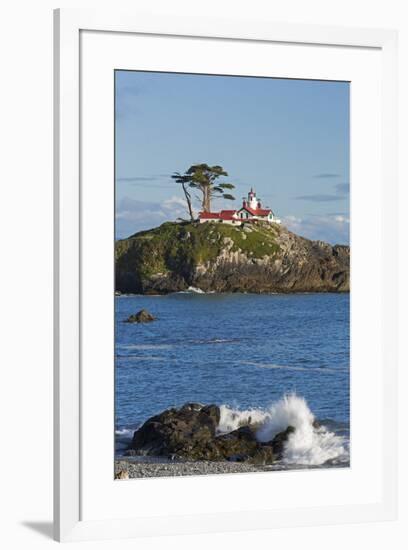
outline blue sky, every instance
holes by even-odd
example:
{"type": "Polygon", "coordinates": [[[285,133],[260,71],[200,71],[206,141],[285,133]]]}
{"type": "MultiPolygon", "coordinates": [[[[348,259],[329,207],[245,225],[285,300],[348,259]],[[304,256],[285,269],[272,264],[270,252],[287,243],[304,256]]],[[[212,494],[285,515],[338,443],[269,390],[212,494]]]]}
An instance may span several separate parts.
{"type": "Polygon", "coordinates": [[[187,217],[181,189],[169,176],[175,171],[184,172],[191,164],[204,163],[222,165],[230,176],[225,180],[237,185],[233,193],[237,200],[214,203],[213,209],[237,207],[252,185],[265,206],[271,207],[289,229],[309,238],[344,244],[349,243],[349,83],[261,78],[116,71],[116,114],[115,118],[116,140],[116,234],[121,238],[178,217],[187,217]]]}

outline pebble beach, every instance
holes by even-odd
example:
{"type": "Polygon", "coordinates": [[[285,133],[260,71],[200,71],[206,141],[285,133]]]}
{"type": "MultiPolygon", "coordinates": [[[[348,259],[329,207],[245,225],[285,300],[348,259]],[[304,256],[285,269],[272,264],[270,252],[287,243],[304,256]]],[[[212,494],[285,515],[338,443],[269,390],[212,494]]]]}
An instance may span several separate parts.
{"type": "Polygon", "coordinates": [[[169,477],[191,475],[204,475],[234,473],[249,473],[263,471],[270,471],[276,469],[276,466],[270,465],[254,465],[246,463],[230,462],[212,462],[208,461],[152,463],[148,462],[134,462],[124,459],[122,460],[115,460],[115,479],[127,479],[157,477],[169,477]]]}

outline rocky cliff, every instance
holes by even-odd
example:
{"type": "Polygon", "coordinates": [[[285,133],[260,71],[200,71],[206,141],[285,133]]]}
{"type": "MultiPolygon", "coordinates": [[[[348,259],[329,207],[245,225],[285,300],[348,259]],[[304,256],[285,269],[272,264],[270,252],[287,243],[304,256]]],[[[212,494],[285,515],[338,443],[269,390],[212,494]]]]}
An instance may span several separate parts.
{"type": "Polygon", "coordinates": [[[258,293],[281,292],[349,292],[349,269],[350,251],[348,246],[338,245],[333,246],[321,241],[312,241],[296,235],[284,227],[274,224],[247,225],[240,227],[223,224],[174,223],[168,222],[154,229],[137,233],[116,243],[116,291],[124,293],[160,294],[180,291],[195,287],[207,292],[247,292],[258,293]]]}

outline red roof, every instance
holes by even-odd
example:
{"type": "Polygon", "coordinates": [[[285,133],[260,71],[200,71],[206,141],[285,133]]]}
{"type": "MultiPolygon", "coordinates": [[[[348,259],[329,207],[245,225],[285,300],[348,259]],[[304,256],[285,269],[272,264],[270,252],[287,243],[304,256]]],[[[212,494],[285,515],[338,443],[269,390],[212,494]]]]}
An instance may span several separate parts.
{"type": "MultiPolygon", "coordinates": [[[[236,210],[223,210],[219,212],[199,212],[199,219],[212,219],[229,220],[233,220],[238,219],[236,215],[238,211],[236,210]]],[[[247,206],[243,206],[240,210],[246,210],[254,216],[268,216],[271,211],[270,209],[263,209],[261,208],[253,209],[247,206]]]]}
{"type": "Polygon", "coordinates": [[[205,212],[200,212],[199,214],[199,218],[202,219],[219,219],[219,213],[205,212]]]}
{"type": "Polygon", "coordinates": [[[265,209],[259,208],[255,210],[256,214],[256,215],[261,216],[268,216],[271,211],[270,209],[265,209]]]}
{"type": "Polygon", "coordinates": [[[225,220],[231,220],[235,219],[234,215],[236,214],[236,210],[222,210],[219,214],[219,218],[225,220]]]}
{"type": "Polygon", "coordinates": [[[271,211],[270,209],[263,209],[261,208],[253,209],[246,205],[239,210],[243,210],[242,209],[246,210],[250,213],[255,216],[268,216],[271,211]]]}
{"type": "Polygon", "coordinates": [[[200,212],[199,214],[199,218],[202,219],[216,219],[227,220],[231,220],[235,219],[233,214],[236,214],[236,210],[223,210],[220,212],[200,212]]]}

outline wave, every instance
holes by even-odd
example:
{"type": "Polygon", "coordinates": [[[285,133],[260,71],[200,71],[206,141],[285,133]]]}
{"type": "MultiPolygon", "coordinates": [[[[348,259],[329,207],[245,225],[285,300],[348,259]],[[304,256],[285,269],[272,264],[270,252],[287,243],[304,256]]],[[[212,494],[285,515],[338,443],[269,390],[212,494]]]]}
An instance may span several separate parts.
{"type": "Polygon", "coordinates": [[[157,361],[164,362],[162,361],[167,361],[169,360],[165,357],[154,356],[148,355],[139,355],[129,354],[125,355],[117,354],[116,353],[115,358],[119,359],[125,359],[128,361],[135,361],[140,360],[147,361],[145,360],[153,361],[157,361]]]}
{"type": "Polygon", "coordinates": [[[214,338],[210,338],[208,339],[191,340],[189,343],[196,344],[215,344],[234,343],[240,343],[240,340],[236,339],[232,339],[214,338]]]}
{"type": "Polygon", "coordinates": [[[206,294],[206,292],[201,289],[197,287],[189,286],[186,290],[180,291],[175,294],[206,294]]]}
{"type": "Polygon", "coordinates": [[[118,350],[117,357],[131,357],[132,355],[128,353],[122,355],[119,351],[132,352],[130,351],[167,350],[172,348],[175,346],[196,345],[209,344],[207,345],[218,344],[228,344],[233,343],[240,344],[242,340],[231,338],[211,338],[193,339],[189,340],[181,337],[179,340],[175,339],[171,343],[165,344],[117,344],[116,349],[118,350]]]}
{"type": "Polygon", "coordinates": [[[134,350],[151,350],[166,349],[170,349],[172,346],[172,344],[117,344],[116,347],[117,349],[134,350]]]}
{"type": "Polygon", "coordinates": [[[289,426],[293,426],[295,430],[288,438],[285,444],[282,459],[283,464],[291,465],[318,466],[327,463],[347,463],[349,459],[349,452],[347,439],[330,431],[324,426],[320,426],[315,423],[315,417],[309,408],[305,399],[295,394],[286,395],[267,409],[235,410],[223,404],[220,408],[221,415],[218,429],[220,433],[227,433],[245,425],[252,424],[258,425],[256,436],[259,442],[267,442],[272,440],[274,436],[283,431],[289,426]]]}
{"type": "Polygon", "coordinates": [[[205,291],[199,288],[199,287],[190,286],[185,290],[176,292],[175,294],[217,294],[217,292],[215,291],[205,291]]]}
{"type": "Polygon", "coordinates": [[[254,366],[258,368],[269,369],[287,370],[298,371],[311,371],[327,373],[331,373],[348,372],[349,368],[339,367],[334,368],[326,367],[305,367],[299,366],[281,365],[270,363],[259,363],[247,361],[240,361],[240,363],[246,365],[250,366],[254,366]]]}
{"type": "Polygon", "coordinates": [[[129,438],[133,436],[134,430],[135,429],[123,428],[121,429],[116,429],[115,431],[115,435],[118,436],[127,437],[129,438]]]}

